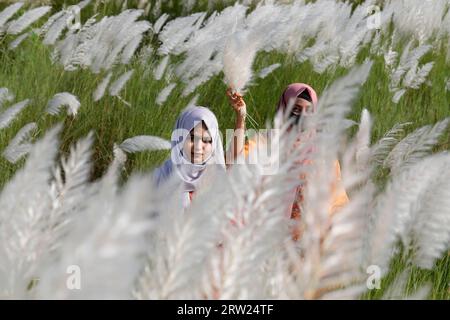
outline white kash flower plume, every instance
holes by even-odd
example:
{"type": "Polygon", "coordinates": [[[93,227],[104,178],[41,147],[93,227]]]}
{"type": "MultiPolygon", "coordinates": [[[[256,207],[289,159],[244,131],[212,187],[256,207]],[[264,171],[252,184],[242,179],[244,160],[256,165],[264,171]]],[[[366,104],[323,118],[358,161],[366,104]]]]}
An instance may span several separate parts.
{"type": "Polygon", "coordinates": [[[109,94],[112,96],[118,96],[122,90],[125,85],[131,77],[133,74],[134,70],[129,70],[131,71],[126,72],[119,77],[116,81],[112,83],[109,89],[109,94]]]}
{"type": "Polygon", "coordinates": [[[264,79],[266,77],[275,70],[281,66],[281,64],[280,63],[276,63],[264,68],[258,72],[258,77],[264,79]]]}
{"type": "Polygon", "coordinates": [[[404,123],[396,124],[390,130],[383,135],[384,136],[371,147],[370,154],[372,164],[377,165],[382,165],[388,155],[392,150],[395,146],[401,139],[400,137],[404,134],[404,127],[413,124],[409,122],[404,123]]]}
{"type": "Polygon", "coordinates": [[[216,170],[213,165],[205,174],[201,187],[197,193],[196,198],[185,213],[181,207],[179,186],[173,178],[160,187],[159,194],[169,195],[168,199],[158,207],[154,208],[161,217],[155,236],[149,249],[149,260],[134,292],[134,296],[139,299],[199,299],[203,298],[199,289],[201,278],[205,272],[208,255],[217,250],[217,245],[220,240],[220,228],[226,219],[223,213],[232,203],[231,192],[229,183],[214,183],[214,181],[226,181],[227,177],[224,170],[216,170]],[[217,214],[211,215],[211,211],[217,214]]]}
{"type": "Polygon", "coordinates": [[[11,102],[14,100],[15,96],[13,93],[12,94],[8,88],[0,88],[0,106],[2,106],[5,101],[10,102],[11,102]]]}
{"type": "Polygon", "coordinates": [[[156,99],[156,102],[158,105],[162,105],[167,99],[173,90],[176,86],[176,83],[171,83],[161,90],[156,99]]]}
{"type": "Polygon", "coordinates": [[[24,30],[30,25],[32,24],[50,11],[51,7],[49,6],[43,6],[33,9],[29,10],[20,17],[14,21],[10,22],[7,32],[9,34],[16,35],[20,33],[24,30]]]}
{"type": "Polygon", "coordinates": [[[368,164],[370,156],[370,142],[372,122],[370,115],[367,109],[363,109],[361,116],[361,119],[358,132],[357,131],[356,138],[357,143],[356,160],[359,167],[364,167],[368,164]]]}
{"type": "Polygon", "coordinates": [[[124,140],[119,146],[119,148],[128,153],[134,153],[144,151],[166,150],[170,150],[172,144],[168,141],[159,137],[142,135],[141,136],[137,136],[124,140]]]}
{"type": "Polygon", "coordinates": [[[421,184],[422,179],[428,174],[429,168],[433,167],[436,174],[427,187],[422,189],[415,205],[411,206],[411,213],[412,222],[408,224],[406,229],[409,233],[404,234],[402,239],[406,247],[410,247],[414,248],[414,253],[413,262],[420,267],[428,269],[432,269],[436,260],[450,249],[450,154],[446,153],[441,153],[428,157],[410,168],[410,172],[405,174],[411,180],[403,179],[405,183],[414,183],[415,179],[417,184],[421,184]]]}
{"type": "Polygon", "coordinates": [[[415,163],[431,153],[433,147],[437,144],[438,140],[447,129],[450,122],[450,118],[447,118],[433,125],[428,125],[420,128],[411,133],[398,143],[387,156],[384,162],[384,166],[390,168],[394,174],[415,163]]]}
{"type": "Polygon", "coordinates": [[[139,34],[128,43],[123,50],[123,51],[121,55],[121,63],[124,64],[129,64],[140,44],[143,38],[143,34],[139,34]]]}
{"type": "Polygon", "coordinates": [[[157,193],[149,177],[133,177],[123,188],[119,189],[117,184],[118,172],[119,168],[112,165],[104,177],[94,185],[93,191],[83,200],[84,204],[73,218],[71,230],[61,242],[57,261],[43,270],[37,293],[37,298],[56,299],[99,299],[103,298],[120,299],[131,299],[131,289],[145,261],[145,257],[148,247],[148,234],[156,224],[152,212],[154,198],[148,195],[157,193]],[[68,272],[75,276],[80,275],[82,279],[80,290],[73,290],[77,285],[77,281],[67,283],[68,272]]]}
{"type": "Polygon", "coordinates": [[[51,171],[57,154],[58,146],[57,134],[61,131],[61,126],[58,126],[45,135],[45,137],[34,145],[24,166],[5,186],[0,195],[0,297],[5,298],[26,298],[28,294],[28,287],[35,281],[39,265],[46,260],[57,245],[54,236],[62,222],[50,215],[52,204],[50,189],[51,171]]]}
{"type": "Polygon", "coordinates": [[[138,46],[143,34],[151,28],[151,24],[147,21],[136,21],[142,14],[144,10],[125,10],[117,16],[111,17],[103,17],[98,23],[93,16],[85,23],[77,33],[69,32],[65,39],[57,43],[55,50],[55,60],[63,64],[66,70],[74,70],[80,67],[84,68],[89,67],[94,73],[98,73],[103,70],[109,70],[118,62],[128,62],[137,46],[138,46]]]}
{"type": "Polygon", "coordinates": [[[37,124],[33,122],[29,123],[19,130],[19,131],[16,135],[11,141],[2,154],[8,161],[12,163],[16,163],[19,159],[26,155],[31,149],[32,145],[31,140],[31,133],[37,129],[37,124]]]}
{"type": "Polygon", "coordinates": [[[160,62],[154,71],[154,78],[157,80],[161,80],[161,79],[166,68],[169,62],[169,55],[166,55],[160,62]]]}
{"type": "Polygon", "coordinates": [[[241,32],[236,32],[229,37],[225,46],[223,57],[223,64],[224,80],[228,87],[230,87],[234,92],[243,93],[246,86],[252,78],[252,66],[258,47],[257,39],[255,38],[255,34],[248,31],[243,31],[241,32]]]}
{"type": "Polygon", "coordinates": [[[7,109],[2,113],[0,115],[0,129],[7,128],[10,124],[16,117],[31,101],[30,99],[27,99],[15,104],[7,109]]]}
{"type": "Polygon", "coordinates": [[[158,20],[154,23],[153,30],[154,33],[157,34],[159,33],[162,27],[166,22],[169,17],[169,15],[165,13],[160,16],[159,16],[158,20]]]}
{"type": "Polygon", "coordinates": [[[123,99],[120,95],[119,95],[125,85],[129,80],[133,74],[135,70],[131,70],[127,72],[126,72],[119,77],[115,82],[113,82],[109,88],[109,95],[117,97],[121,101],[128,106],[131,106],[131,104],[123,99]]]}
{"type": "Polygon", "coordinates": [[[108,85],[109,85],[112,76],[112,72],[109,72],[105,77],[100,83],[97,87],[93,94],[93,98],[95,102],[99,101],[104,95],[108,85]]]}
{"type": "Polygon", "coordinates": [[[401,238],[407,251],[404,256],[407,256],[409,249],[413,249],[412,262],[423,268],[431,268],[438,257],[449,248],[450,240],[450,207],[448,202],[450,189],[449,181],[450,169],[450,159],[448,153],[444,152],[435,155],[429,156],[394,175],[386,187],[386,191],[376,199],[374,215],[377,221],[370,233],[371,244],[370,249],[371,264],[379,265],[384,274],[388,269],[388,264],[393,253],[392,249],[397,239],[401,238]]]}
{"type": "Polygon", "coordinates": [[[13,50],[17,48],[22,42],[32,34],[31,30],[30,32],[29,32],[22,34],[9,44],[8,47],[9,50],[13,50]]]}
{"type": "Polygon", "coordinates": [[[57,115],[62,107],[66,105],[68,115],[75,116],[77,113],[80,106],[80,103],[77,97],[67,92],[57,93],[48,103],[47,108],[47,113],[53,115],[57,115]]]}
{"type": "Polygon", "coordinates": [[[25,4],[22,2],[17,2],[7,7],[1,12],[0,13],[0,35],[5,23],[25,4]]]}

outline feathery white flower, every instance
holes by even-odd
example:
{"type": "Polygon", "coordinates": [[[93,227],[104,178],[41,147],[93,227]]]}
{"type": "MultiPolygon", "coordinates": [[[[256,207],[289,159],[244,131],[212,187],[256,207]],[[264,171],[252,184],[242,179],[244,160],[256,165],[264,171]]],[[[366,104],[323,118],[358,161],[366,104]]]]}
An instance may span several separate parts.
{"type": "Polygon", "coordinates": [[[47,113],[53,115],[57,115],[62,107],[66,105],[68,115],[75,116],[77,113],[80,106],[80,103],[77,97],[67,92],[63,92],[61,93],[55,94],[53,98],[48,102],[47,107],[47,113]]]}
{"type": "Polygon", "coordinates": [[[396,104],[397,104],[406,92],[406,89],[399,89],[397,90],[396,90],[394,95],[392,99],[392,102],[396,104]]]}
{"type": "Polygon", "coordinates": [[[169,55],[166,55],[160,62],[154,71],[154,78],[157,80],[161,80],[164,72],[169,62],[169,55]]]}
{"type": "MultiPolygon", "coordinates": [[[[413,220],[410,225],[411,233],[403,236],[403,240],[406,247],[415,247],[413,262],[420,267],[428,269],[432,269],[436,260],[440,258],[450,247],[450,155],[447,153],[441,153],[430,157],[412,167],[410,174],[417,175],[416,183],[421,184],[420,180],[426,173],[430,167],[434,167],[436,174],[429,185],[423,189],[415,205],[412,206],[411,214],[413,220]]],[[[426,186],[425,181],[422,185],[426,186]]]]}
{"type": "Polygon", "coordinates": [[[363,109],[360,122],[359,129],[356,135],[357,146],[356,155],[356,160],[359,166],[366,166],[369,160],[370,154],[370,142],[372,121],[371,120],[370,114],[367,109],[363,109]]]}
{"type": "Polygon", "coordinates": [[[143,10],[126,10],[114,17],[103,17],[101,21],[96,22],[95,16],[90,18],[82,27],[80,31],[76,33],[69,33],[66,38],[58,43],[55,49],[55,54],[56,60],[63,64],[66,70],[74,70],[80,67],[89,67],[94,73],[98,73],[102,70],[110,70],[118,61],[127,62],[131,54],[138,46],[138,39],[142,39],[141,36],[151,28],[151,24],[147,21],[136,21],[143,14],[143,10]]]}
{"type": "Polygon", "coordinates": [[[2,154],[8,161],[12,163],[16,163],[19,159],[28,154],[31,149],[32,145],[30,141],[32,132],[37,129],[37,124],[33,122],[27,124],[22,128],[19,131],[16,135],[10,142],[2,154]]]}
{"type": "Polygon", "coordinates": [[[0,88],[0,107],[5,101],[10,102],[11,102],[14,100],[15,96],[13,93],[11,93],[9,89],[4,87],[2,88],[0,88]]]}
{"type": "Polygon", "coordinates": [[[264,79],[266,77],[275,70],[281,66],[281,64],[280,63],[276,63],[264,68],[263,69],[259,71],[258,76],[259,78],[263,78],[264,79]]]}
{"type": "Polygon", "coordinates": [[[49,30],[57,20],[66,14],[66,11],[64,10],[57,12],[51,16],[50,17],[44,24],[41,28],[40,28],[35,32],[40,36],[46,34],[50,31],[49,30]]]}
{"type": "Polygon", "coordinates": [[[27,99],[15,104],[7,109],[2,113],[0,115],[0,129],[7,128],[10,124],[16,117],[31,101],[30,99],[27,99]]]}
{"type": "Polygon", "coordinates": [[[18,37],[8,45],[8,49],[10,50],[13,50],[17,48],[25,39],[31,35],[31,32],[28,32],[23,34],[18,37]]]}
{"type": "Polygon", "coordinates": [[[133,153],[145,151],[164,150],[169,150],[171,147],[171,143],[168,141],[159,137],[142,135],[141,136],[137,136],[124,140],[119,146],[119,148],[128,153],[133,153]]]}
{"type": "Polygon", "coordinates": [[[109,88],[109,94],[112,96],[118,96],[122,90],[125,85],[131,77],[133,74],[134,70],[130,70],[121,75],[117,80],[113,82],[109,88]]]}
{"type": "MultiPolygon", "coordinates": [[[[63,32],[68,26],[68,21],[67,21],[71,14],[70,12],[64,11],[63,10],[63,14],[54,20],[50,26],[43,26],[49,29],[47,30],[44,38],[43,43],[47,45],[54,45],[63,32]]],[[[57,12],[57,14],[55,16],[59,14],[57,12]]]]}
{"type": "Polygon", "coordinates": [[[162,27],[165,23],[169,17],[169,15],[165,13],[160,16],[159,16],[158,20],[154,23],[153,30],[154,33],[157,34],[159,33],[162,27]]]}
{"type": "Polygon", "coordinates": [[[413,123],[407,122],[405,123],[395,124],[394,127],[384,134],[382,138],[374,144],[371,148],[371,162],[376,165],[382,165],[388,155],[392,150],[396,144],[400,141],[400,137],[404,132],[404,127],[413,123]]]}
{"type": "Polygon", "coordinates": [[[156,102],[158,105],[162,105],[167,99],[173,90],[176,86],[176,83],[171,83],[161,90],[156,99],[156,102]]]}
{"type": "Polygon", "coordinates": [[[30,25],[32,24],[50,11],[51,7],[49,6],[44,6],[36,8],[30,10],[25,13],[20,17],[9,24],[7,31],[8,34],[16,35],[20,33],[24,30],[30,25]]]}
{"type": "Polygon", "coordinates": [[[253,39],[253,37],[257,35],[248,32],[241,32],[231,35],[225,46],[223,57],[223,64],[224,80],[228,87],[230,87],[233,91],[243,93],[246,86],[252,78],[252,65],[258,46],[258,39],[253,39]]]}
{"type": "Polygon", "coordinates": [[[218,179],[222,181],[226,179],[225,172],[212,168],[206,173],[202,183],[204,187],[197,194],[198,201],[193,202],[188,211],[183,214],[179,199],[179,185],[175,184],[173,179],[161,187],[160,194],[170,195],[170,200],[165,203],[163,208],[154,208],[161,216],[161,221],[159,225],[151,248],[148,252],[153,252],[149,257],[149,262],[138,282],[137,287],[134,291],[134,296],[140,299],[179,299],[185,297],[193,299],[201,297],[200,286],[201,277],[207,271],[206,262],[209,255],[217,250],[216,244],[220,241],[220,229],[225,219],[222,209],[230,206],[230,186],[226,183],[222,184],[214,183],[218,179]],[[217,197],[212,201],[205,201],[213,194],[224,196],[217,197]],[[212,216],[210,212],[218,213],[212,216]]]}
{"type": "Polygon", "coordinates": [[[91,194],[84,200],[85,204],[73,219],[71,229],[59,251],[59,259],[49,267],[44,270],[39,285],[38,298],[57,299],[95,299],[107,297],[114,299],[131,299],[131,289],[144,263],[144,259],[148,246],[148,234],[155,225],[155,219],[149,215],[153,200],[149,193],[156,193],[151,180],[147,177],[132,178],[121,191],[117,186],[117,168],[110,167],[107,174],[99,181],[91,194]],[[62,283],[66,283],[68,267],[76,265],[82,273],[82,290],[72,290],[65,285],[58,285],[62,283]],[[114,276],[121,273],[120,277],[114,276]]]}
{"type": "Polygon", "coordinates": [[[25,4],[22,2],[17,2],[5,8],[4,10],[0,12],[0,29],[1,31],[3,27],[6,22],[25,4]]]}
{"type": "Polygon", "coordinates": [[[433,126],[429,125],[420,128],[409,134],[395,146],[386,158],[384,162],[384,166],[388,167],[395,173],[415,163],[430,153],[440,137],[447,129],[450,122],[450,118],[447,118],[437,123],[433,126]]]}
{"type": "Polygon", "coordinates": [[[108,85],[109,85],[112,76],[112,72],[109,72],[105,77],[100,83],[97,87],[93,94],[93,98],[95,102],[99,101],[104,95],[108,85]]]}
{"type": "Polygon", "coordinates": [[[0,205],[2,209],[0,213],[0,234],[8,241],[0,241],[0,284],[1,282],[0,295],[4,298],[24,298],[29,297],[29,284],[36,278],[38,269],[50,256],[57,244],[54,237],[58,230],[55,226],[64,222],[56,219],[49,215],[52,203],[50,193],[49,182],[51,178],[51,170],[57,153],[58,145],[57,135],[61,129],[60,125],[48,132],[44,138],[34,144],[25,164],[5,186],[0,195],[0,205]]]}
{"type": "Polygon", "coordinates": [[[121,63],[124,64],[129,64],[131,60],[139,46],[143,38],[143,34],[139,34],[128,43],[123,50],[121,57],[121,63]]]}
{"type": "Polygon", "coordinates": [[[198,29],[206,14],[202,12],[203,13],[194,13],[189,16],[185,17],[180,17],[171,21],[166,24],[161,32],[160,32],[158,37],[162,44],[158,49],[158,55],[165,55],[169,54],[179,46],[186,40],[198,29]]]}

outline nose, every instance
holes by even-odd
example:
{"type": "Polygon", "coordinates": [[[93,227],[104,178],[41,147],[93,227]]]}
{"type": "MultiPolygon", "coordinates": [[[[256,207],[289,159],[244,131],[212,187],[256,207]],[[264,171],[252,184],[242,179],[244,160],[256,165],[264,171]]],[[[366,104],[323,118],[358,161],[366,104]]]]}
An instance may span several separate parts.
{"type": "Polygon", "coordinates": [[[197,153],[198,150],[199,152],[203,150],[204,144],[204,142],[199,138],[195,138],[194,141],[194,149],[197,153]]]}

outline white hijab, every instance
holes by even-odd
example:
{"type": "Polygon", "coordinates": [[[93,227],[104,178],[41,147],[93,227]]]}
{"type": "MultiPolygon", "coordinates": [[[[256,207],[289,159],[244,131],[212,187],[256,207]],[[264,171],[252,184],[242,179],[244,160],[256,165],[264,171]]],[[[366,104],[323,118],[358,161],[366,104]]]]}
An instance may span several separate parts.
{"type": "Polygon", "coordinates": [[[171,157],[160,167],[155,170],[155,177],[157,186],[171,178],[174,171],[176,178],[181,184],[183,203],[183,208],[190,205],[189,192],[196,190],[208,165],[217,165],[225,171],[225,161],[222,141],[220,137],[217,119],[212,111],[205,107],[191,106],[184,110],[178,118],[175,125],[171,140],[171,157]],[[190,136],[190,132],[198,123],[204,122],[212,138],[212,149],[211,154],[207,160],[201,164],[192,164],[183,154],[183,148],[186,138],[190,136]]]}

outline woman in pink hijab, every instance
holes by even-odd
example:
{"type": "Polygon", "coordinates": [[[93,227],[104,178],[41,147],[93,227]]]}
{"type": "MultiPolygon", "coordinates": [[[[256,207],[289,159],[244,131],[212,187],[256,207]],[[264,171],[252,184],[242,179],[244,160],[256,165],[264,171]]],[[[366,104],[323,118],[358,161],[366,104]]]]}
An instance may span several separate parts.
{"type": "MultiPolygon", "coordinates": [[[[277,112],[287,112],[288,106],[292,106],[289,116],[293,121],[294,124],[298,123],[302,115],[312,114],[316,111],[318,102],[317,95],[315,91],[310,85],[302,83],[293,83],[288,85],[280,97],[277,107],[277,112]]],[[[341,178],[340,165],[338,159],[334,163],[335,178],[332,187],[332,200],[330,204],[329,213],[333,214],[340,208],[346,204],[349,200],[345,191],[341,184],[341,178]]],[[[302,190],[305,186],[300,184],[293,193],[291,197],[293,201],[288,210],[291,219],[299,220],[301,215],[301,204],[303,199],[302,190]]],[[[301,230],[296,228],[292,231],[293,239],[297,240],[301,234],[301,230]]],[[[248,154],[249,149],[254,142],[249,141],[245,148],[245,152],[248,154]]],[[[229,100],[233,104],[236,100],[229,100]]]]}
{"type": "Polygon", "coordinates": [[[294,105],[290,114],[290,117],[297,118],[297,123],[302,114],[315,113],[318,101],[316,92],[313,88],[306,84],[300,83],[293,83],[288,86],[284,91],[279,100],[277,107],[277,111],[286,111],[287,108],[290,102],[294,104],[294,105]]]}

